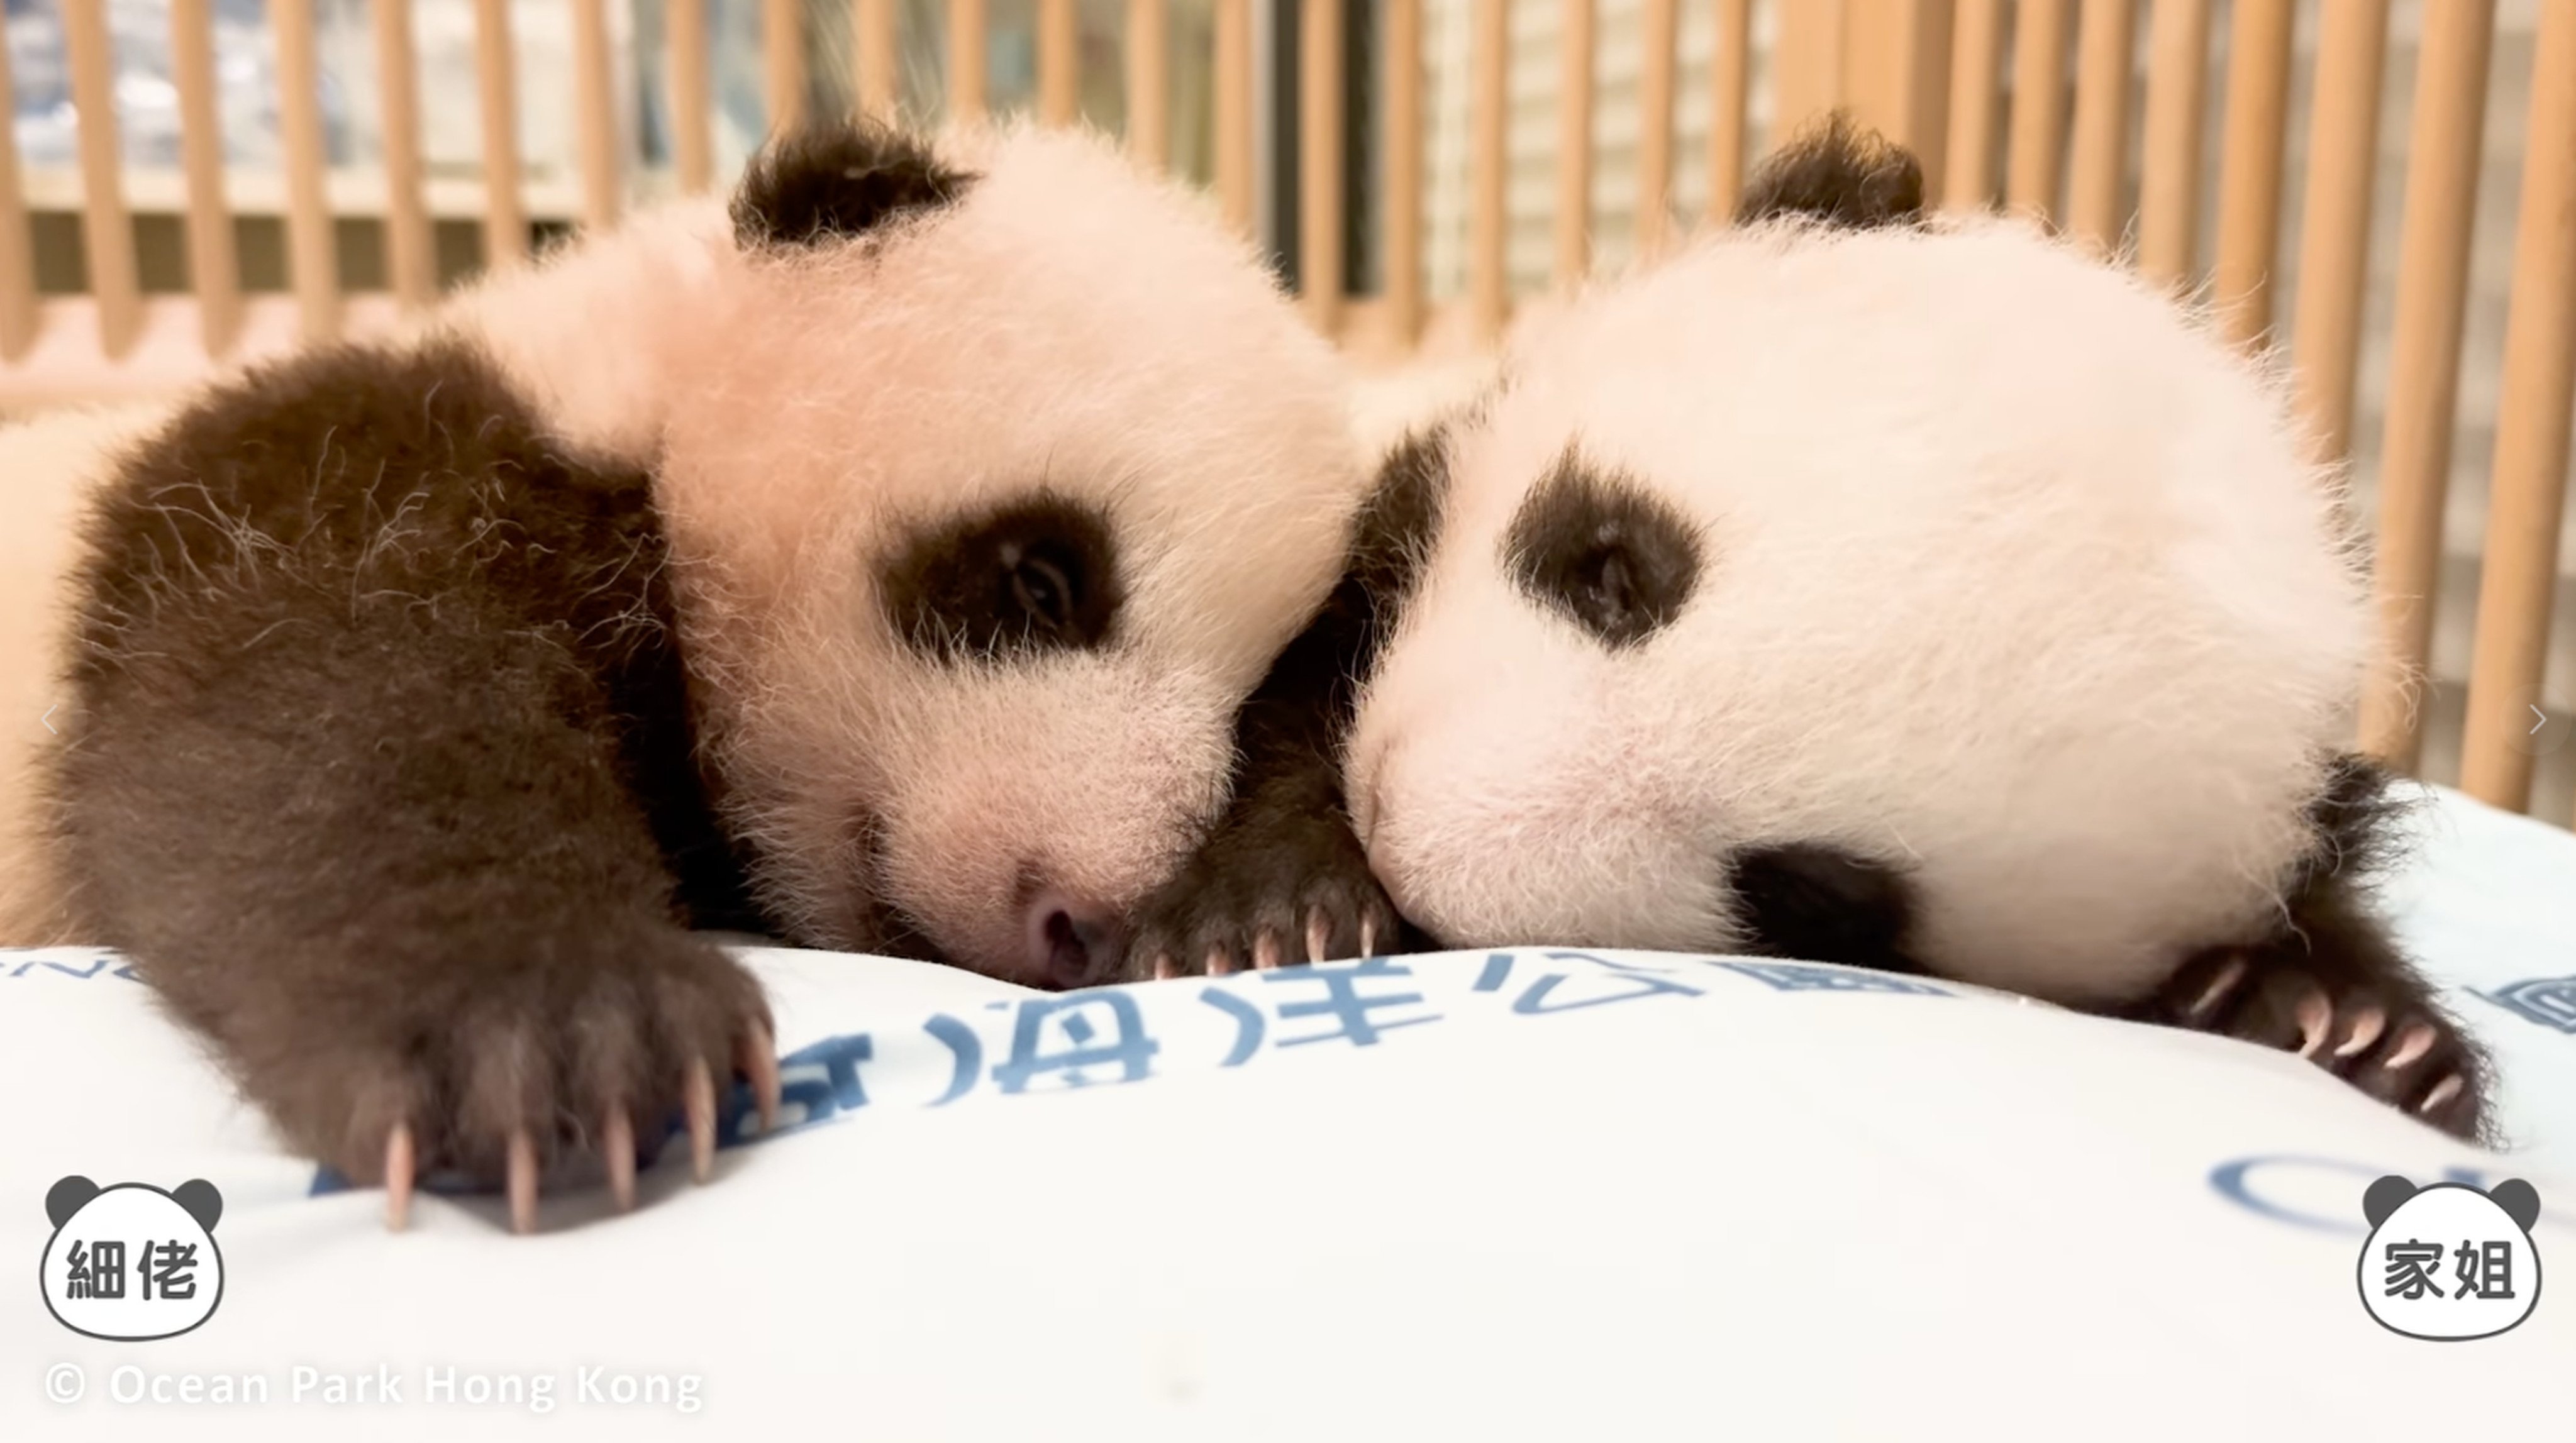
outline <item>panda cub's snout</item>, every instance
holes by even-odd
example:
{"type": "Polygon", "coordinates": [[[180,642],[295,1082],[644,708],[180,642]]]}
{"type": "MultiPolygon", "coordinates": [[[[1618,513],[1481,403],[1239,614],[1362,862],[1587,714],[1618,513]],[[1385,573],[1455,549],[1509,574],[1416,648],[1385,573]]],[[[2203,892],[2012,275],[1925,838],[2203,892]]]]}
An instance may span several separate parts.
{"type": "Polygon", "coordinates": [[[1126,943],[1126,925],[1118,912],[1097,902],[1050,888],[1037,891],[1024,906],[1023,920],[1025,976],[1057,989],[1080,987],[1101,981],[1123,956],[1126,943]]]}

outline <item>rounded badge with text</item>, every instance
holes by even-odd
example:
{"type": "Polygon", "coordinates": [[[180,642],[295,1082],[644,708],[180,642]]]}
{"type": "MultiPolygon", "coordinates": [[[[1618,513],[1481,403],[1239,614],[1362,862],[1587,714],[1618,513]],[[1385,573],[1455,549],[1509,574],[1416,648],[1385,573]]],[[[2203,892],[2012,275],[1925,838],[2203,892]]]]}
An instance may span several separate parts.
{"type": "Polygon", "coordinates": [[[213,1233],[222,1211],[222,1198],[212,1183],[191,1179],[171,1191],[137,1181],[102,1187],[84,1176],[68,1176],[55,1183],[44,1199],[53,1228],[39,1268],[46,1306],[64,1326],[90,1337],[115,1341],[147,1341],[183,1334],[201,1325],[216,1309],[223,1292],[223,1264],[213,1233]]]}
{"type": "Polygon", "coordinates": [[[2461,1341],[2495,1336],[2520,1324],[2535,1308],[2542,1286],[2541,1264],[2531,1233],[2541,1211],[2537,1191],[2527,1181],[2506,1180],[2485,1191],[2461,1181],[2420,1186],[2393,1174],[2369,1185],[2362,1206],[2371,1228],[2357,1268],[2362,1303],[2376,1321],[2404,1336],[2435,1341],[2461,1341]]]}

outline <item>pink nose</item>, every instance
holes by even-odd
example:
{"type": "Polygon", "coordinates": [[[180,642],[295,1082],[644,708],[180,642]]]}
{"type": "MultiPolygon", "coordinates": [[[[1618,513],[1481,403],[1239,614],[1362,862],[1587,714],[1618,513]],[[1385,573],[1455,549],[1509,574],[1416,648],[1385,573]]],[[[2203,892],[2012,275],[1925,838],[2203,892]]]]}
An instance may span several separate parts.
{"type": "Polygon", "coordinates": [[[1119,959],[1124,946],[1123,928],[1115,911],[1086,900],[1050,892],[1039,895],[1027,908],[1026,925],[1028,975],[1051,987],[1076,988],[1107,980],[1106,973],[1119,959]]]}

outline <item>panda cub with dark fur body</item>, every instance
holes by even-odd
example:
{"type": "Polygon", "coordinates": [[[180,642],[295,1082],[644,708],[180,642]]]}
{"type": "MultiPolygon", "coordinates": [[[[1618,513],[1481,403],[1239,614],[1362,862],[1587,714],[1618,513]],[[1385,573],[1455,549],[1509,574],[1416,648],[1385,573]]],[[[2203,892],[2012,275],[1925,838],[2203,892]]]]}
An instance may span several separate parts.
{"type": "Polygon", "coordinates": [[[161,416],[109,426],[75,419],[3,441],[84,482],[86,519],[61,563],[70,614],[55,745],[10,763],[43,784],[45,810],[10,825],[8,940],[120,947],[298,1149],[395,1194],[433,1170],[507,1182],[522,1226],[549,1166],[596,1152],[623,1197],[667,1118],[686,1112],[704,1173],[715,1082],[741,1070],[775,1103],[769,1012],[758,984],[695,929],[745,929],[810,945],[942,960],[1047,987],[1089,982],[1116,965],[1128,910],[1165,878],[1223,800],[1236,709],[1328,587],[1365,482],[1340,365],[1250,251],[1182,187],[1141,175],[1098,139],[1032,129],[928,139],[822,126],[762,154],[735,195],[648,214],[463,296],[397,343],[326,347],[219,383],[161,416]]]}
{"type": "Polygon", "coordinates": [[[2482,1132],[2487,1064],[2393,943],[2365,891],[2392,806],[2382,774],[2342,749],[2371,637],[2363,576],[2339,519],[2336,477],[2312,464],[2275,379],[2131,275],[2010,221],[1927,217],[1913,159],[1838,121],[1765,165],[1731,231],[1579,299],[1512,340],[1488,395],[1393,449],[1332,602],[1264,684],[1241,720],[1248,765],[1225,821],[1144,918],[1130,963],[1137,976],[1252,965],[1337,954],[1325,939],[1363,927],[1406,946],[1580,945],[1751,952],[1942,975],[2088,1010],[2231,1034],[2302,1052],[2368,1092],[2460,1135],[2482,1132]]]}

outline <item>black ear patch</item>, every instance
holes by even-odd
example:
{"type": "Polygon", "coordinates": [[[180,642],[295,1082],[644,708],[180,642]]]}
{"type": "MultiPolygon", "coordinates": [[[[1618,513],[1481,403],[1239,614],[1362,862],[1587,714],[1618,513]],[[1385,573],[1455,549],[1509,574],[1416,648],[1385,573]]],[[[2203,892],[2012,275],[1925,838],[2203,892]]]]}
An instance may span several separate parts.
{"type": "Polygon", "coordinates": [[[1703,559],[1699,534],[1681,515],[1630,478],[1589,466],[1571,445],[1523,502],[1504,541],[1504,567],[1526,596],[1573,619],[1613,651],[1635,646],[1669,623],[1681,612],[1696,587],[1703,559]]]}
{"type": "Polygon", "coordinates": [[[1853,230],[1920,225],[1926,213],[1923,171],[1915,155],[1837,111],[1760,162],[1734,212],[1736,224],[1747,225],[1788,216],[1804,217],[1833,228],[1853,230]]]}
{"type": "Polygon", "coordinates": [[[2373,1182],[2364,1193],[2363,1213],[2373,1229],[2380,1225],[2419,1190],[2411,1181],[2400,1175],[2387,1175],[2373,1182]]]}
{"type": "Polygon", "coordinates": [[[223,1203],[219,1191],[211,1182],[201,1179],[193,1179],[183,1183],[171,1192],[171,1197],[209,1233],[214,1231],[223,1211],[223,1203]]]}
{"type": "Polygon", "coordinates": [[[750,164],[730,207],[737,240],[744,247],[811,247],[859,237],[890,220],[947,206],[961,198],[977,177],[941,165],[924,139],[886,126],[850,121],[815,122],[771,142],[750,164]]]}
{"type": "Polygon", "coordinates": [[[2527,1235],[2536,1225],[2540,1212],[2540,1203],[2537,1191],[2529,1182],[2519,1179],[2507,1179],[2487,1191],[2489,1196],[2527,1235]]]}
{"type": "Polygon", "coordinates": [[[99,1185],[84,1176],[72,1175],[58,1180],[48,1191],[45,1202],[47,1216],[54,1227],[60,1228],[101,1191],[99,1185]]]}
{"type": "Polygon", "coordinates": [[[879,567],[879,588],[889,621],[909,646],[940,660],[959,660],[1030,656],[1052,651],[1097,649],[1110,641],[1124,599],[1112,529],[1098,509],[1042,490],[983,514],[952,521],[915,535],[879,567]]]}

